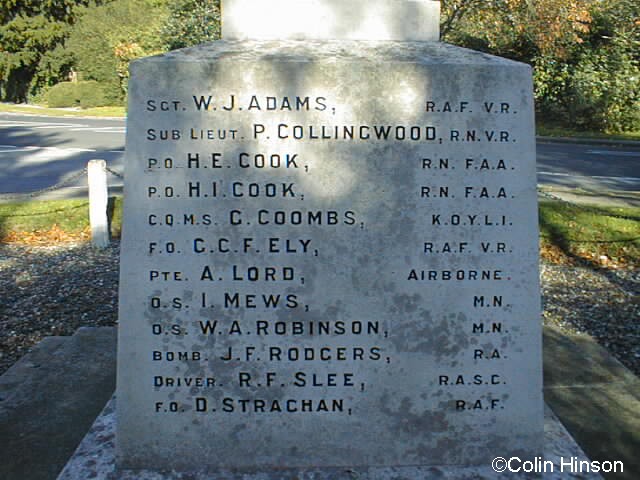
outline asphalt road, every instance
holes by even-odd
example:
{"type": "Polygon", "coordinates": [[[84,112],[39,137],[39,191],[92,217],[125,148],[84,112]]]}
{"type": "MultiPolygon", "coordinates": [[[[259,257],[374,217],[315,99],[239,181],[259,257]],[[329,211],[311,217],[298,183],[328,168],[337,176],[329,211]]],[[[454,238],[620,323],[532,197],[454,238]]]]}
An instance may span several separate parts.
{"type": "Polygon", "coordinates": [[[539,185],[574,188],[596,191],[640,191],[640,144],[623,146],[582,143],[551,143],[540,141],[537,144],[537,161],[538,181],[539,185]]]}
{"type": "MultiPolygon", "coordinates": [[[[79,174],[90,159],[105,159],[110,169],[118,173],[123,172],[125,123],[123,119],[105,119],[70,117],[47,117],[13,114],[0,114],[0,198],[7,200],[11,193],[29,193],[63,183],[67,188],[61,192],[65,196],[81,196],[86,194],[86,178],[79,174]]],[[[537,153],[538,183],[543,186],[562,188],[578,188],[597,192],[620,191],[640,191],[640,145],[625,146],[538,142],[537,153]]],[[[122,185],[122,180],[115,175],[110,175],[109,180],[110,187],[117,191],[122,185]]]]}
{"type": "MultiPolygon", "coordinates": [[[[0,114],[0,196],[4,199],[8,199],[8,193],[30,193],[62,183],[65,188],[58,193],[65,197],[86,196],[86,176],[80,173],[91,159],[103,159],[107,161],[107,166],[121,175],[123,168],[125,137],[125,123],[123,119],[105,119],[70,117],[49,117],[29,115],[0,114]]],[[[122,187],[122,180],[112,174],[109,178],[110,187],[117,189],[122,187]]],[[[50,198],[57,196],[49,194],[41,197],[50,198]]]]}

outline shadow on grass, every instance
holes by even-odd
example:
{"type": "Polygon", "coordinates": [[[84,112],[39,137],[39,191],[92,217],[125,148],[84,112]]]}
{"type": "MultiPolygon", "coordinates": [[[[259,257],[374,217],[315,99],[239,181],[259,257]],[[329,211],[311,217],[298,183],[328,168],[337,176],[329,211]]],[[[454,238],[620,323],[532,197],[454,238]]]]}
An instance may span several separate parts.
{"type": "MultiPolygon", "coordinates": [[[[46,232],[54,230],[58,232],[64,232],[70,237],[88,232],[89,226],[89,200],[52,200],[40,202],[36,201],[29,202],[0,204],[0,241],[20,242],[19,234],[29,237],[35,236],[34,232],[38,232],[42,239],[39,243],[46,241],[46,232]]],[[[122,201],[121,197],[109,197],[107,207],[108,223],[112,238],[119,239],[121,233],[122,201]]]]}
{"type": "Polygon", "coordinates": [[[41,202],[37,201],[0,204],[0,242],[20,242],[39,235],[42,241],[46,241],[46,232],[55,232],[60,233],[65,232],[70,237],[86,231],[89,224],[88,218],[89,204],[87,200],[67,200],[63,201],[53,201],[41,202]]]}
{"type": "Polygon", "coordinates": [[[559,202],[545,202],[541,204],[539,219],[541,238],[560,252],[573,263],[606,273],[606,268],[595,260],[602,254],[614,258],[624,257],[629,266],[636,267],[640,265],[640,215],[633,210],[578,205],[559,202]]]}
{"type": "Polygon", "coordinates": [[[81,209],[88,209],[89,203],[88,201],[83,201],[76,205],[72,205],[64,207],[59,207],[54,204],[51,205],[52,208],[39,211],[32,212],[26,213],[20,213],[20,208],[17,208],[8,216],[16,218],[26,218],[30,217],[32,218],[60,214],[68,212],[72,212],[81,209]]]}

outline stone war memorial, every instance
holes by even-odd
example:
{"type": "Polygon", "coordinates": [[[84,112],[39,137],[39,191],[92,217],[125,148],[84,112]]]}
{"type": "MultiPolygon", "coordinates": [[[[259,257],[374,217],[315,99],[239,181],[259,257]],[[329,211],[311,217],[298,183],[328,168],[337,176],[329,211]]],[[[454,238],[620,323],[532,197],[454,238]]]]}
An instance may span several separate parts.
{"type": "Polygon", "coordinates": [[[131,68],[126,154],[125,208],[121,259],[120,312],[115,448],[118,468],[124,471],[182,472],[208,476],[260,473],[283,479],[287,471],[367,471],[372,479],[388,469],[414,469],[415,475],[388,478],[432,478],[423,473],[489,466],[496,456],[532,459],[543,454],[543,412],[534,127],[531,69],[526,65],[438,42],[439,3],[430,1],[227,1],[223,2],[223,40],[136,61],[131,68]]]}

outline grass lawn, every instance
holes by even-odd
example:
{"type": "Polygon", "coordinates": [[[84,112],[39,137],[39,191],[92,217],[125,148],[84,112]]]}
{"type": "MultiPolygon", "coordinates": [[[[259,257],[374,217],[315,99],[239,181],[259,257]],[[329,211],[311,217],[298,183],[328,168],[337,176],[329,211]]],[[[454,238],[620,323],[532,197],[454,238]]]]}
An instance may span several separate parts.
{"type": "Polygon", "coordinates": [[[636,141],[640,141],[640,131],[636,131],[611,134],[601,132],[573,130],[568,128],[547,123],[542,121],[538,121],[536,127],[536,133],[538,136],[553,137],[584,138],[611,140],[636,141]]]}
{"type": "Polygon", "coordinates": [[[541,251],[544,258],[558,263],[585,263],[595,266],[607,267],[624,266],[640,266],[640,208],[625,208],[579,205],[554,201],[540,202],[539,222],[540,226],[541,251]]]}
{"type": "Polygon", "coordinates": [[[72,108],[51,108],[35,105],[28,105],[20,104],[20,105],[5,103],[0,103],[0,112],[5,112],[37,115],[60,116],[71,116],[114,117],[126,117],[126,112],[124,107],[99,107],[86,109],[72,108]]]}
{"type": "MultiPolygon", "coordinates": [[[[89,200],[53,200],[51,201],[38,201],[15,203],[0,203],[0,242],[9,243],[42,244],[70,241],[90,240],[89,211],[89,200]]],[[[112,198],[109,203],[112,237],[119,239],[121,228],[122,198],[112,198]]]]}

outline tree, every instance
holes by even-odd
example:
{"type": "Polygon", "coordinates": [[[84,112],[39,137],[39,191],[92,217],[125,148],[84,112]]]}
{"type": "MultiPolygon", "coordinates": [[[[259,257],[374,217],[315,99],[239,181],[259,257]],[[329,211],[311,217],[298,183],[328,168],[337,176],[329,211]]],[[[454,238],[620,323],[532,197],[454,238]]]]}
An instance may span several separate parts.
{"type": "Polygon", "coordinates": [[[36,93],[44,87],[55,83],[65,76],[70,66],[69,57],[59,48],[70,33],[70,26],[74,22],[77,8],[87,4],[89,0],[5,0],[0,3],[0,97],[5,100],[20,102],[26,101],[29,96],[36,93]]]}
{"type": "Polygon", "coordinates": [[[89,2],[85,0],[76,1],[70,0],[3,0],[0,4],[0,24],[5,24],[20,16],[32,17],[42,15],[47,18],[68,23],[72,23],[74,18],[74,10],[77,5],[85,5],[89,2]]]}
{"type": "Polygon", "coordinates": [[[536,81],[539,110],[544,116],[554,118],[578,127],[613,132],[640,129],[640,4],[634,0],[606,0],[593,4],[591,9],[592,21],[590,30],[583,38],[583,42],[575,46],[570,56],[562,61],[538,61],[536,65],[536,81]]]}
{"type": "Polygon", "coordinates": [[[447,30],[443,32],[445,39],[454,43],[478,45],[484,46],[484,50],[523,61],[531,61],[539,55],[566,56],[573,45],[582,41],[582,35],[589,31],[591,19],[589,7],[595,0],[488,0],[480,2],[473,0],[446,0],[443,10],[444,18],[443,25],[447,30]]]}
{"type": "Polygon", "coordinates": [[[130,61],[136,58],[163,52],[164,42],[160,32],[168,14],[165,0],[115,0],[100,6],[83,8],[66,44],[75,61],[81,80],[94,80],[110,88],[112,92],[121,98],[126,94],[128,79],[128,66],[130,61]]]}
{"type": "Polygon", "coordinates": [[[443,39],[448,39],[452,31],[459,30],[464,18],[467,14],[476,12],[477,9],[488,3],[482,0],[441,0],[441,15],[440,34],[443,39]]]}
{"type": "Polygon", "coordinates": [[[176,0],[169,4],[170,14],[163,28],[166,48],[170,50],[191,46],[219,39],[220,35],[220,0],[176,0]]]}
{"type": "Polygon", "coordinates": [[[640,128],[640,2],[635,0],[488,0],[480,2],[473,0],[443,0],[442,38],[453,43],[526,62],[534,65],[534,82],[538,113],[541,118],[579,128],[603,130],[612,132],[640,128]]]}

